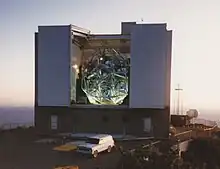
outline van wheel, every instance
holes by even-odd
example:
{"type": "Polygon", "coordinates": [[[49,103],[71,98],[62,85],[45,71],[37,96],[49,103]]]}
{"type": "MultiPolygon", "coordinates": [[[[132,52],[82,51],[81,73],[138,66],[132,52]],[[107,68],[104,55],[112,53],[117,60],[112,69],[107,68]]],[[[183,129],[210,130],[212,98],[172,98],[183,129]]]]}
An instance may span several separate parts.
{"type": "Polygon", "coordinates": [[[93,153],[93,157],[96,158],[98,155],[98,151],[97,150],[93,153]]]}
{"type": "Polygon", "coordinates": [[[107,152],[111,152],[112,147],[110,145],[107,150],[107,152]]]}

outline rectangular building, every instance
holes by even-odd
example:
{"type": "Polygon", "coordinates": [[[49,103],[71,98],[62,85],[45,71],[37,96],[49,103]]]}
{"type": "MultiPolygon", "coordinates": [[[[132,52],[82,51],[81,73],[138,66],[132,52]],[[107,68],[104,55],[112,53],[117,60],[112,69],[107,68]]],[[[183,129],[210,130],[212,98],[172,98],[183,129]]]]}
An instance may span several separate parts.
{"type": "Polygon", "coordinates": [[[165,24],[137,24],[134,22],[123,22],[121,26],[121,34],[93,34],[88,30],[71,25],[55,26],[39,26],[38,30],[35,34],[35,125],[39,132],[45,133],[56,132],[96,133],[127,134],[161,137],[168,137],[169,127],[170,103],[171,60],[172,38],[172,31],[168,31],[165,24]]]}

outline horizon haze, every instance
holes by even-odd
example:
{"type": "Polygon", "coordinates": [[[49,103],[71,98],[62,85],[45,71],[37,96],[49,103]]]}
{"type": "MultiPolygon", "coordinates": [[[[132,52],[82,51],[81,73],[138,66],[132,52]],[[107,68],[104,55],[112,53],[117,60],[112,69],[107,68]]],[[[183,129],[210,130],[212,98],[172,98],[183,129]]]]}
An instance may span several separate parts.
{"type": "MultiPolygon", "coordinates": [[[[25,124],[29,123],[34,124],[34,108],[32,107],[0,107],[0,126],[4,125],[5,124],[10,124],[10,123],[14,124],[18,123],[25,124]]],[[[198,118],[202,118],[210,120],[219,121],[220,121],[220,117],[219,112],[218,110],[212,110],[200,109],[202,110],[197,110],[199,111],[199,115],[198,118]]],[[[175,113],[172,110],[171,109],[171,114],[175,113]]],[[[184,113],[186,112],[185,110],[184,113]]]]}

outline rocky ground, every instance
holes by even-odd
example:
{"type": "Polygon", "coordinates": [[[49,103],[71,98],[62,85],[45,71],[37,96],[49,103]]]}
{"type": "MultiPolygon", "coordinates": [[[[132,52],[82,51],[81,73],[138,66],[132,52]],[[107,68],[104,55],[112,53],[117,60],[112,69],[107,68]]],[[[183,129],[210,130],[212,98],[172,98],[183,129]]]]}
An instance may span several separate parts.
{"type": "MultiPolygon", "coordinates": [[[[34,142],[39,139],[33,127],[30,129],[23,129],[4,132],[0,132],[0,165],[2,169],[52,169],[56,166],[74,165],[78,165],[80,169],[90,169],[98,167],[103,168],[115,168],[121,156],[119,152],[115,150],[110,153],[105,153],[101,154],[95,159],[85,156],[78,154],[75,152],[58,152],[51,149],[58,145],[52,144],[48,144],[38,143],[34,142]]],[[[129,142],[117,144],[123,146],[127,149],[134,147],[141,144],[147,144],[147,141],[137,142],[129,142]]]]}

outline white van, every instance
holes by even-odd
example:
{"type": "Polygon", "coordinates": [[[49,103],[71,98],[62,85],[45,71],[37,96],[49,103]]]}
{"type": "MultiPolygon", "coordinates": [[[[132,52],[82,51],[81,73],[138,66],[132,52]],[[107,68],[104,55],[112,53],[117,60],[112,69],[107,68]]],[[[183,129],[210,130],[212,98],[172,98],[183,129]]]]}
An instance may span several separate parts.
{"type": "Polygon", "coordinates": [[[97,134],[99,135],[89,136],[85,144],[79,145],[77,149],[77,152],[88,154],[90,154],[94,157],[98,157],[97,156],[99,153],[104,151],[111,152],[112,148],[115,147],[115,144],[112,136],[111,135],[103,134],[97,134]]]}

